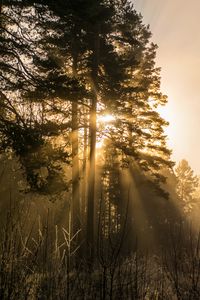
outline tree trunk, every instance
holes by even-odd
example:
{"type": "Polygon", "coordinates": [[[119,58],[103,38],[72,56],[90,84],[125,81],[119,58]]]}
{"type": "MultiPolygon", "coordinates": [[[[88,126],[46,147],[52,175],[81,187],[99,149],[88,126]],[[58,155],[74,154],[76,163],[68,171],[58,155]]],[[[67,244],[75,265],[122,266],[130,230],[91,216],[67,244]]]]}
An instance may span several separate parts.
{"type": "Polygon", "coordinates": [[[98,95],[98,76],[99,54],[99,25],[98,22],[95,26],[94,35],[93,57],[91,75],[91,82],[92,94],[90,110],[89,129],[89,137],[90,139],[89,144],[90,148],[89,161],[89,174],[88,191],[87,214],[87,227],[86,240],[87,244],[88,262],[92,265],[94,258],[95,245],[94,244],[94,216],[95,210],[94,212],[95,198],[95,177],[96,173],[95,169],[96,163],[96,133],[97,129],[96,120],[97,107],[98,95]]]}
{"type": "Polygon", "coordinates": [[[75,234],[80,228],[80,196],[79,169],[79,165],[78,144],[78,120],[77,116],[78,112],[78,105],[76,101],[75,100],[72,104],[72,222],[73,234],[75,234]]]}
{"type": "Polygon", "coordinates": [[[86,108],[84,110],[84,128],[83,147],[83,156],[82,175],[82,181],[81,200],[81,208],[82,224],[85,224],[86,216],[86,206],[87,188],[87,163],[88,145],[88,112],[86,108]]]}
{"type": "MultiPolygon", "coordinates": [[[[79,149],[78,128],[78,104],[76,100],[75,99],[72,103],[72,235],[76,234],[78,230],[80,230],[81,226],[80,217],[80,180],[79,159],[79,149]]],[[[77,73],[77,61],[76,57],[74,58],[73,59],[73,76],[76,77],[77,73]]],[[[79,240],[77,236],[78,242],[79,240]]]]}
{"type": "Polygon", "coordinates": [[[94,212],[95,190],[95,168],[96,162],[95,164],[96,146],[96,113],[97,99],[95,95],[92,100],[90,114],[90,145],[89,166],[89,172],[88,193],[87,214],[87,231],[86,235],[88,256],[92,263],[94,256],[94,212]]]}

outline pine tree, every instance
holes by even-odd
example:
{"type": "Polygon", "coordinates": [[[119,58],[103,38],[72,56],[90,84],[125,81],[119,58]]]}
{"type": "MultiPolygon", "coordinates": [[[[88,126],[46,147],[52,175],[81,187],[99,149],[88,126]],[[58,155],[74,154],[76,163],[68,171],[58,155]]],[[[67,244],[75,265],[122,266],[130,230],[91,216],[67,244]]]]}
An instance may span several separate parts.
{"type": "Polygon", "coordinates": [[[194,175],[194,172],[189,165],[188,161],[184,159],[180,161],[175,170],[175,172],[177,179],[177,193],[182,203],[184,213],[189,213],[191,212],[193,208],[195,203],[195,199],[194,194],[198,185],[198,177],[194,175]]]}
{"type": "Polygon", "coordinates": [[[117,119],[117,124],[120,129],[118,133],[120,138],[116,139],[118,146],[130,157],[134,158],[143,170],[148,172],[158,180],[160,176],[158,170],[166,164],[169,168],[173,165],[170,161],[170,152],[167,148],[163,127],[168,124],[159,115],[155,110],[158,105],[166,103],[166,97],[160,91],[160,77],[159,73],[160,69],[155,67],[156,45],[150,43],[149,40],[151,34],[148,28],[143,25],[141,18],[133,9],[128,1],[121,1],[120,6],[120,18],[118,38],[119,39],[118,46],[121,50],[126,66],[124,80],[123,84],[121,88],[120,102],[117,108],[119,119],[117,119]],[[125,134],[126,138],[124,139],[125,134]]]}
{"type": "Polygon", "coordinates": [[[23,93],[30,89],[34,88],[35,84],[28,62],[32,59],[33,46],[31,38],[26,30],[23,30],[23,25],[27,20],[27,16],[30,12],[30,9],[22,11],[19,7],[8,7],[3,3],[1,10],[1,35],[0,40],[1,44],[0,57],[0,75],[1,83],[0,100],[1,106],[0,119],[1,149],[12,148],[17,155],[23,155],[28,151],[29,147],[36,147],[43,143],[42,142],[40,131],[37,125],[37,118],[39,114],[35,118],[33,111],[33,104],[29,101],[23,99],[23,93]]]}
{"type": "Polygon", "coordinates": [[[2,51],[1,72],[2,81],[1,100],[1,105],[4,110],[1,116],[0,128],[1,130],[1,149],[12,148],[16,155],[18,155],[25,170],[27,178],[33,189],[47,193],[50,187],[52,194],[52,183],[54,182],[54,193],[58,192],[64,182],[59,174],[58,169],[55,165],[59,160],[63,160],[63,155],[61,152],[61,146],[57,149],[50,144],[50,137],[55,131],[55,125],[45,120],[44,102],[40,101],[39,95],[32,97],[32,94],[37,90],[44,90],[47,94],[47,88],[44,82],[39,75],[36,68],[33,63],[35,57],[39,50],[37,45],[39,32],[37,26],[35,11],[33,7],[21,5],[21,2],[17,2],[12,7],[10,1],[5,1],[2,10],[2,17],[3,21],[1,41],[2,43],[1,53],[2,51]],[[50,186],[48,186],[47,176],[49,180],[50,186]]]}

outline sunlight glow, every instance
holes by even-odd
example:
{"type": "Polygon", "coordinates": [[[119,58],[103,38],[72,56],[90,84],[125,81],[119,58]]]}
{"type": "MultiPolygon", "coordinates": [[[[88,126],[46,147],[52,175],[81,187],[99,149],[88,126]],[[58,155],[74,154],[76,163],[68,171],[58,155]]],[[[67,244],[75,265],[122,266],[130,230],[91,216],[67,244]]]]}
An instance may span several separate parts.
{"type": "MultiPolygon", "coordinates": [[[[97,123],[98,125],[102,130],[103,131],[109,130],[113,125],[112,123],[116,120],[115,116],[110,114],[105,114],[103,115],[99,114],[97,118],[97,123]]],[[[98,153],[100,153],[99,151],[101,151],[104,145],[104,143],[105,137],[103,133],[100,140],[97,140],[96,144],[96,148],[98,151],[98,153]]]]}
{"type": "Polygon", "coordinates": [[[99,142],[98,140],[96,144],[96,149],[99,150],[103,147],[104,141],[102,138],[99,142]]]}
{"type": "Polygon", "coordinates": [[[109,123],[115,120],[115,117],[113,115],[107,114],[105,115],[103,115],[99,116],[98,121],[101,123],[109,123]]]}

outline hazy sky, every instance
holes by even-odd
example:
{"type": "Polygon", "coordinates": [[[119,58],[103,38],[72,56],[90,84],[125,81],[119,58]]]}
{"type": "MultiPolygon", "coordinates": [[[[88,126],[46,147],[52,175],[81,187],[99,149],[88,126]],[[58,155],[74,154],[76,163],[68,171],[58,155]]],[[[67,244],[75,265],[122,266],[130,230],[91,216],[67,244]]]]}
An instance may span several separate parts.
{"type": "Polygon", "coordinates": [[[149,24],[153,35],[153,41],[157,43],[159,47],[157,54],[157,65],[162,68],[161,77],[162,75],[162,83],[161,88],[164,93],[168,95],[168,105],[162,109],[162,115],[171,123],[166,132],[169,136],[169,145],[173,150],[173,159],[178,161],[183,158],[186,158],[195,172],[200,174],[200,0],[133,0],[136,10],[142,13],[144,19],[144,23],[149,24]]]}

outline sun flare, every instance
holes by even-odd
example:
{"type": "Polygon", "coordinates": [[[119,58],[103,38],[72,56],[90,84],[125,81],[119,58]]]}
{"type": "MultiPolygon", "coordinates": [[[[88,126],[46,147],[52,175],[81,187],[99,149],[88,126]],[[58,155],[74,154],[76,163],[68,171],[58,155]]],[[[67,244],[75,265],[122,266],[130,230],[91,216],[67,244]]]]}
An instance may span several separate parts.
{"type": "MultiPolygon", "coordinates": [[[[99,125],[102,129],[103,127],[105,131],[108,130],[110,130],[108,129],[114,125],[112,124],[116,119],[116,117],[114,115],[110,114],[105,114],[103,115],[99,115],[97,119],[98,127],[99,125]]],[[[105,136],[103,136],[105,135],[101,136],[100,140],[97,140],[96,144],[96,148],[97,150],[101,150],[102,149],[104,144],[105,136]]]]}
{"type": "Polygon", "coordinates": [[[101,123],[109,123],[115,120],[115,117],[114,116],[110,114],[105,114],[107,115],[103,115],[99,116],[98,121],[101,123]]]}

